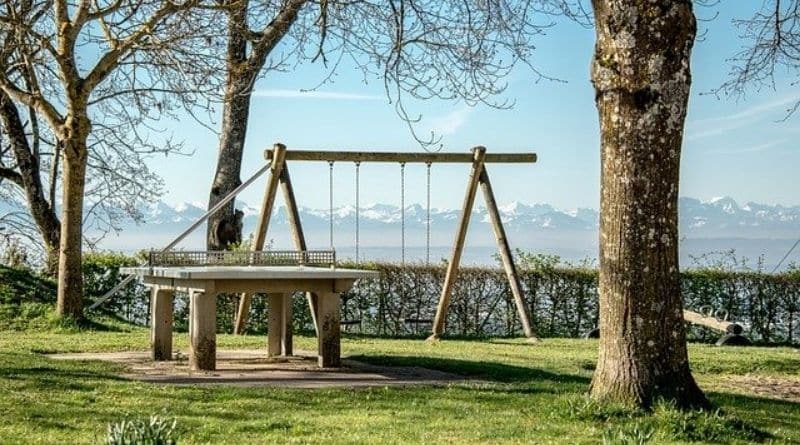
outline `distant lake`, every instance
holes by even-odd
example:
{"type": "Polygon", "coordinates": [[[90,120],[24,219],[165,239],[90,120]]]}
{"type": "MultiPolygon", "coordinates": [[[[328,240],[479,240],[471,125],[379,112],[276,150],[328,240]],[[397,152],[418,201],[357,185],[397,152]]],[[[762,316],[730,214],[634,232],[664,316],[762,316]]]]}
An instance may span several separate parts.
{"type": "MultiPolygon", "coordinates": [[[[734,249],[736,258],[740,261],[746,258],[746,264],[752,268],[756,268],[759,257],[763,256],[763,269],[770,272],[796,240],[776,239],[740,239],[686,239],[681,242],[680,258],[682,270],[704,262],[730,258],[726,251],[734,249]],[[708,256],[706,260],[700,257],[704,255],[708,256]]],[[[575,264],[589,261],[596,265],[598,252],[596,245],[582,249],[572,248],[544,247],[537,249],[532,247],[522,248],[522,250],[546,254],[558,255],[563,261],[575,264]]],[[[462,256],[462,264],[467,265],[485,266],[499,264],[495,258],[497,251],[493,246],[466,246],[462,256]]],[[[399,247],[361,247],[358,252],[362,261],[401,261],[401,252],[399,247]]],[[[406,262],[425,263],[426,248],[414,246],[406,248],[406,262]]],[[[430,247],[430,262],[434,264],[450,257],[451,248],[444,246],[430,247]]],[[[337,248],[337,259],[355,259],[355,249],[351,247],[337,248]]],[[[795,252],[780,269],[786,269],[793,257],[797,261],[800,252],[795,252]]]]}
{"type": "MultiPolygon", "coordinates": [[[[770,272],[780,259],[784,256],[795,240],[787,239],[765,239],[720,238],[716,239],[684,239],[680,245],[680,254],[681,268],[686,269],[697,265],[704,260],[697,258],[709,253],[707,262],[722,259],[729,260],[729,255],[713,253],[734,250],[738,262],[746,258],[748,267],[755,268],[759,257],[763,257],[762,269],[770,272]]],[[[597,244],[584,239],[585,248],[563,247],[549,239],[547,245],[540,247],[525,245],[512,247],[526,251],[560,256],[563,261],[574,264],[590,261],[596,265],[597,244]]],[[[497,247],[484,245],[476,246],[467,244],[462,255],[462,265],[485,266],[499,265],[495,256],[497,247]]],[[[402,259],[400,246],[362,246],[359,251],[360,261],[381,261],[398,262],[402,259]]],[[[426,258],[426,250],[424,246],[415,245],[406,247],[406,262],[423,264],[426,258]]],[[[451,246],[432,246],[430,252],[430,263],[435,264],[450,258],[451,246]]],[[[355,260],[355,249],[352,245],[337,246],[337,258],[341,260],[355,260]]],[[[180,247],[187,250],[203,249],[199,235],[194,241],[180,247]]],[[[795,251],[780,269],[786,269],[791,263],[800,261],[800,252],[795,251]]],[[[130,244],[125,245],[107,246],[111,250],[133,253],[137,250],[127,248],[130,244]]],[[[280,244],[275,245],[275,249],[287,249],[291,246],[280,244]]],[[[313,246],[313,248],[325,248],[325,246],[313,246]]]]}

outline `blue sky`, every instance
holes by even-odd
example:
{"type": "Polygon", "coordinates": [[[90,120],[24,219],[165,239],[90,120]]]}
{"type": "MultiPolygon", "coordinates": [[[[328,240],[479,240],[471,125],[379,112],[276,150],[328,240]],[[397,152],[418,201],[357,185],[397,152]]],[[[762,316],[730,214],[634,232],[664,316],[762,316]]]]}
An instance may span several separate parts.
{"type": "MultiPolygon", "coordinates": [[[[560,208],[599,207],[599,132],[589,72],[595,32],[572,24],[561,24],[537,41],[533,62],[538,69],[565,82],[539,81],[526,69],[517,69],[508,79],[509,87],[504,97],[517,101],[513,110],[497,110],[482,106],[471,108],[462,103],[438,102],[414,103],[411,110],[424,116],[418,127],[422,132],[433,129],[443,136],[444,151],[465,151],[476,145],[484,145],[491,151],[536,151],[541,161],[531,166],[492,166],[490,171],[499,201],[548,202],[560,208]]],[[[725,195],[743,201],[799,205],[800,181],[796,181],[800,152],[794,143],[800,133],[800,114],[782,122],[786,109],[800,98],[800,89],[791,85],[790,79],[779,78],[777,90],[752,91],[744,100],[719,99],[706,93],[724,81],[730,67],[726,61],[740,45],[730,19],[748,17],[761,2],[727,1],[714,10],[698,9],[700,18],[710,18],[719,10],[717,19],[700,25],[708,31],[693,53],[694,80],[682,161],[681,195],[706,199],[725,195]]],[[[291,148],[326,149],[421,150],[385,97],[380,80],[364,84],[360,73],[347,66],[340,69],[333,82],[312,93],[300,92],[316,85],[326,72],[318,65],[305,65],[290,73],[270,73],[257,84],[252,106],[243,174],[245,178],[263,164],[262,150],[279,140],[291,148]]],[[[151,166],[166,179],[166,202],[206,202],[216,160],[218,135],[184,118],[180,123],[164,121],[163,125],[196,152],[190,158],[153,158],[151,166]]],[[[370,164],[362,167],[361,203],[399,203],[399,166],[370,164]]],[[[291,164],[300,205],[318,208],[328,206],[327,164],[291,164]]],[[[451,208],[460,206],[469,166],[445,165],[433,167],[432,206],[451,208]]],[[[353,164],[336,164],[335,203],[341,205],[354,203],[353,164]]],[[[424,166],[408,166],[406,175],[407,203],[424,202],[424,166]]],[[[254,205],[260,202],[263,179],[242,195],[244,201],[254,205]]]]}

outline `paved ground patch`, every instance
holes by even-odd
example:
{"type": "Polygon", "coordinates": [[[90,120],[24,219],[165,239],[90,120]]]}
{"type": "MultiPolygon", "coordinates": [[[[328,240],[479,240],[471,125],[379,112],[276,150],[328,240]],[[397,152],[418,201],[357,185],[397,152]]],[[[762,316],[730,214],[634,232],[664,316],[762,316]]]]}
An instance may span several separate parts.
{"type": "Polygon", "coordinates": [[[173,362],[153,362],[148,351],[97,353],[75,353],[53,354],[47,357],[59,360],[101,360],[125,365],[126,372],[120,376],[130,379],[157,383],[190,385],[203,384],[246,386],[262,386],[298,388],[371,387],[419,385],[444,385],[467,381],[464,376],[414,366],[376,366],[353,360],[344,359],[342,368],[318,368],[316,356],[306,353],[287,358],[270,358],[264,350],[218,350],[217,359],[217,370],[212,372],[194,372],[189,369],[188,356],[185,352],[175,352],[173,362]]]}

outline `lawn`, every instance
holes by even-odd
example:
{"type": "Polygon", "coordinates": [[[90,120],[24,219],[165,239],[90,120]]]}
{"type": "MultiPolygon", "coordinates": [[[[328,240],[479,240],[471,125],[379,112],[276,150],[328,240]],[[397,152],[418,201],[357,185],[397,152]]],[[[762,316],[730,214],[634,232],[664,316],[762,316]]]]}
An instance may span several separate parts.
{"type": "MultiPolygon", "coordinates": [[[[549,339],[533,346],[520,340],[499,339],[479,341],[449,340],[433,344],[422,341],[348,337],[343,340],[344,355],[379,364],[413,364],[475,377],[484,383],[460,383],[445,387],[300,390],[265,388],[197,387],[162,386],[119,379],[117,365],[98,362],[70,362],[50,360],[46,352],[96,352],[146,349],[149,332],[140,328],[123,328],[118,332],[53,330],[35,331],[0,331],[0,443],[103,443],[107,424],[126,418],[146,418],[155,413],[177,421],[179,444],[224,443],[598,443],[638,443],[650,436],[650,443],[750,443],[800,443],[800,352],[789,348],[719,348],[707,345],[689,346],[694,373],[720,411],[708,413],[683,413],[661,404],[651,413],[632,412],[616,407],[599,407],[585,397],[596,357],[596,340],[549,339]],[[793,390],[795,396],[779,401],[793,390]]],[[[264,337],[219,336],[220,348],[255,347],[264,343],[264,337]]],[[[295,342],[300,349],[313,350],[313,338],[299,336],[295,342]]],[[[186,334],[177,334],[177,348],[186,350],[186,334]]]]}

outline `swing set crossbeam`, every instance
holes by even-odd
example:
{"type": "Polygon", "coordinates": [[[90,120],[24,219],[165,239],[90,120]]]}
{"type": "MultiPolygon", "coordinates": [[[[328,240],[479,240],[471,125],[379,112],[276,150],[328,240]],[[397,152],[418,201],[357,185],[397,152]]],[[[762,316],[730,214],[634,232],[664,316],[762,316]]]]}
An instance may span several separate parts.
{"type": "MultiPolygon", "coordinates": [[[[334,151],[310,150],[292,150],[285,151],[284,161],[316,161],[339,162],[365,162],[386,163],[390,162],[407,163],[473,163],[475,156],[471,153],[414,152],[334,151]]],[[[538,160],[536,153],[486,153],[483,163],[534,163],[538,160]]],[[[274,154],[274,149],[267,149],[264,156],[266,160],[272,161],[274,154]]]]}

